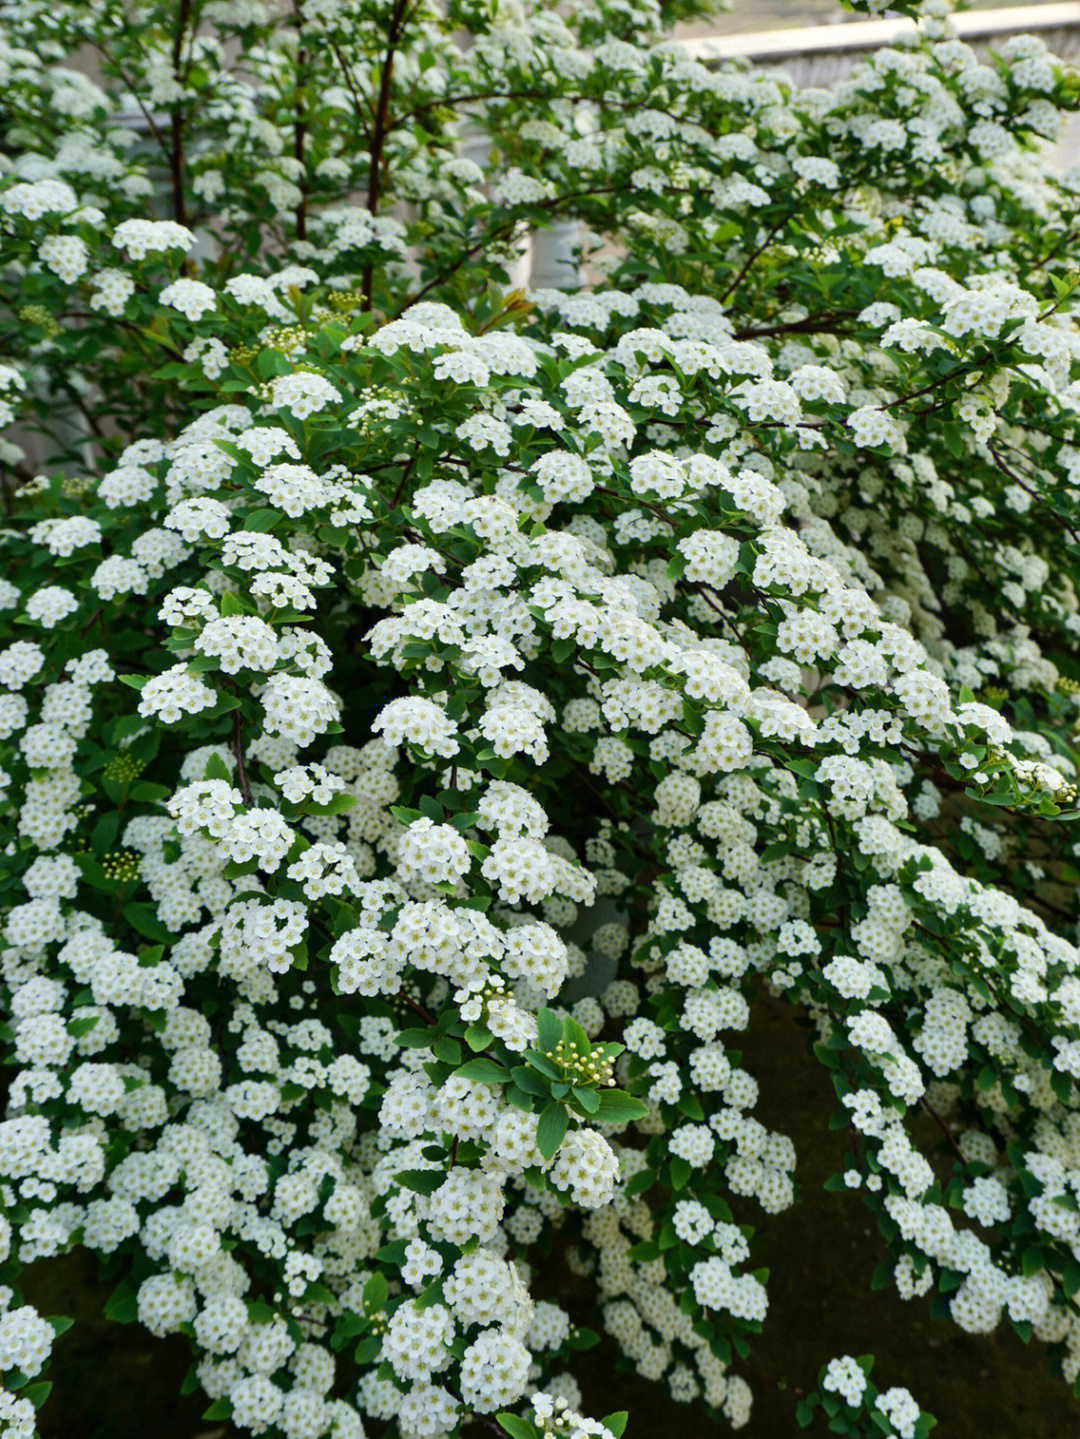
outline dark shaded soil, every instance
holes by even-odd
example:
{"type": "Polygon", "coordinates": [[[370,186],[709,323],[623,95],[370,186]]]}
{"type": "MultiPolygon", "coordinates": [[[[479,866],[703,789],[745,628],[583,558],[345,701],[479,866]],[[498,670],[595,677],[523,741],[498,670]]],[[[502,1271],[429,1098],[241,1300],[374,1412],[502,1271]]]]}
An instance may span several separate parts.
{"type": "MultiPolygon", "coordinates": [[[[740,1038],[744,1065],[758,1080],[762,1091],[756,1114],[767,1127],[789,1133],[796,1142],[801,1203],[772,1218],[747,1208],[737,1217],[758,1227],[753,1242],[753,1265],[769,1267],[769,1315],[742,1372],[755,1392],[751,1421],[739,1434],[747,1439],[793,1439],[802,1433],[793,1416],[798,1396],[778,1383],[812,1389],[821,1365],[839,1353],[875,1354],[874,1380],[881,1389],[903,1384],[939,1422],[933,1439],[1079,1439],[1080,1403],[1048,1368],[1045,1352],[1037,1343],[1028,1347],[1006,1326],[989,1337],[966,1336],[953,1322],[930,1318],[930,1299],[903,1302],[894,1290],[870,1291],[870,1278],[886,1252],[873,1215],[851,1194],[825,1192],[824,1181],[843,1167],[844,1137],[827,1129],[835,1101],[828,1073],[808,1054],[804,1034],[785,1005],[756,1005],[751,1031],[740,1038]]],[[[718,1433],[701,1407],[676,1405],[664,1390],[614,1369],[614,1349],[593,1351],[603,1356],[584,1378],[593,1415],[629,1408],[628,1439],[674,1439],[718,1433]]],[[[935,1144],[933,1129],[918,1136],[923,1143],[935,1144]]],[[[821,1418],[808,1434],[826,1433],[821,1418]]]]}
{"type": "MultiPolygon", "coordinates": [[[[778,1384],[811,1388],[821,1365],[836,1354],[873,1352],[877,1357],[874,1377],[879,1386],[907,1385],[923,1407],[940,1419],[934,1439],[1080,1439],[1080,1404],[1048,1370],[1040,1345],[1026,1346],[1007,1328],[988,1338],[970,1338],[949,1322],[931,1320],[928,1301],[901,1302],[894,1290],[870,1292],[869,1279],[885,1252],[873,1218],[853,1195],[824,1192],[823,1184],[843,1163],[843,1136],[828,1131],[828,1118],[835,1104],[827,1072],[807,1054],[805,1037],[784,1005],[755,1006],[753,1026],[743,1042],[744,1064],[761,1084],[758,1115],[767,1126],[790,1133],[796,1140],[802,1203],[772,1218],[747,1208],[738,1218],[757,1225],[753,1263],[770,1268],[768,1320],[743,1371],[754,1389],[754,1409],[744,1439],[796,1439],[795,1392],[778,1384]]],[[[193,1439],[219,1427],[200,1420],[207,1401],[178,1393],[190,1362],[186,1340],[156,1341],[137,1325],[108,1324],[100,1316],[113,1286],[95,1282],[92,1260],[80,1254],[41,1265],[29,1278],[28,1297],[46,1313],[71,1315],[77,1322],[57,1343],[49,1376],[56,1386],[40,1417],[43,1439],[193,1439]]],[[[614,1347],[606,1342],[578,1362],[589,1412],[598,1415],[627,1407],[632,1414],[627,1439],[706,1439],[715,1429],[701,1407],[677,1405],[664,1390],[618,1368],[614,1347]]],[[[933,1130],[919,1137],[933,1145],[933,1130]]]]}
{"type": "Polygon", "coordinates": [[[115,1285],[97,1282],[95,1260],[83,1250],[35,1266],[21,1278],[27,1298],[44,1314],[68,1316],[76,1321],[56,1342],[47,1376],[54,1386],[38,1417],[41,1439],[191,1439],[216,1427],[200,1420],[209,1403],[203,1394],[181,1396],[180,1390],[191,1363],[191,1350],[186,1338],[156,1339],[138,1324],[119,1325],[105,1320],[102,1313],[115,1285]]]}

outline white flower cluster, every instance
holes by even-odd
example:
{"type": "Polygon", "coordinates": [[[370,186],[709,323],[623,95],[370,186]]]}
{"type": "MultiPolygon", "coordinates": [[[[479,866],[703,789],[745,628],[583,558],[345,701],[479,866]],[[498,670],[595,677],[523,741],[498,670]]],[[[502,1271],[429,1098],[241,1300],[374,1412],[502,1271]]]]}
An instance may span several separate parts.
{"type": "MultiPolygon", "coordinates": [[[[869,56],[832,89],[803,91],[750,68],[713,69],[662,42],[647,0],[501,12],[461,45],[421,12],[396,19],[391,55],[380,10],[319,0],[286,17],[249,3],[178,14],[179,51],[61,0],[9,8],[0,24],[0,70],[19,110],[0,181],[0,306],[13,351],[0,370],[0,422],[41,423],[48,389],[68,397],[93,434],[26,470],[0,538],[0,970],[10,1091],[0,1144],[0,1370],[41,1374],[55,1331],[17,1292],[18,1269],[83,1245],[135,1277],[133,1311],[151,1333],[190,1341],[198,1384],[237,1428],[295,1439],[363,1439],[365,1429],[444,1439],[507,1410],[547,1439],[614,1439],[619,1422],[587,1419],[568,1363],[581,1338],[567,1310],[528,1291],[564,1254],[593,1316],[638,1373],[741,1427],[751,1412],[743,1339],[771,1316],[745,1206],[775,1215],[794,1203],[797,1142],[759,1119],[752,1006],[767,1002],[786,1064],[805,1031],[833,1077],[851,1150],[838,1183],[876,1211],[901,1296],[929,1293],[972,1335],[1008,1322],[1051,1348],[1068,1381],[1080,1375],[1079,1256],[1080,959],[1068,818],[1077,801],[1080,602],[1080,326],[1061,238],[1072,183],[1047,178],[1035,142],[1053,136],[1070,85],[1036,38],[1008,41],[992,66],[955,40],[936,4],[913,43],[869,56]],[[578,236],[564,289],[505,290],[525,225],[578,236]],[[186,141],[160,221],[151,163],[114,122],[128,94],[186,141]],[[490,174],[423,118],[456,97],[493,152],[490,174]],[[63,61],[76,34],[110,53],[100,88],[63,61]],[[358,141],[357,97],[380,96],[371,153],[358,141]]],[[[831,1360],[807,1404],[899,1439],[923,1439],[929,1422],[906,1389],[875,1390],[866,1360],[831,1360]]],[[[33,1405],[0,1395],[0,1423],[30,1439],[33,1405]]],[[[24,475],[16,431],[0,463],[24,475]]]]}

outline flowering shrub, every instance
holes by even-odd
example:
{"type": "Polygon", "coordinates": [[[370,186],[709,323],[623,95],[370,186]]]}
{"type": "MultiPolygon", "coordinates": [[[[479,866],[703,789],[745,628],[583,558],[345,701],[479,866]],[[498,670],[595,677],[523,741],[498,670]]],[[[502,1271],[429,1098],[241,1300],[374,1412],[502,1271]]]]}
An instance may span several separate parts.
{"type": "MultiPolygon", "coordinates": [[[[1080,346],[1068,253],[1080,220],[1077,191],[1041,160],[1077,82],[1029,36],[980,61],[935,12],[912,45],[875,54],[833,91],[798,91],[779,76],[688,61],[644,0],[545,10],[302,0],[287,11],[246,0],[121,4],[22,0],[0,35],[6,159],[0,179],[0,292],[9,358],[0,371],[7,514],[0,619],[3,1046],[14,1073],[0,1134],[3,1420],[29,1437],[55,1328],[19,1296],[23,1268],[81,1244],[123,1274],[109,1315],[189,1338],[211,1417],[290,1439],[384,1433],[440,1439],[477,1420],[516,1438],[621,1434],[626,1415],[584,1419],[569,1362],[604,1329],[640,1372],[740,1427],[752,1400],[740,1366],[769,1306],[746,1215],[793,1204],[798,1140],[755,1119],[758,1085],[734,1046],[763,996],[793,1005],[833,1078],[849,1156],[835,1180],[875,1212],[887,1256],[875,1277],[978,1334],[1005,1323],[1048,1346],[1068,1383],[1080,1376],[1080,959],[1075,936],[1076,695],[1080,346]],[[580,222],[582,269],[560,290],[507,288],[523,233],[558,221],[580,222]],[[592,1316],[528,1292],[540,1259],[591,1284],[592,1316]],[[69,66],[89,33],[101,64],[97,82],[69,66]],[[36,427],[49,446],[39,473],[19,447],[36,427]],[[463,155],[474,122],[491,164],[463,155]]],[[[866,1361],[842,1357],[798,1408],[841,1432],[923,1436],[931,1423],[905,1389],[873,1390],[866,1361]]]]}

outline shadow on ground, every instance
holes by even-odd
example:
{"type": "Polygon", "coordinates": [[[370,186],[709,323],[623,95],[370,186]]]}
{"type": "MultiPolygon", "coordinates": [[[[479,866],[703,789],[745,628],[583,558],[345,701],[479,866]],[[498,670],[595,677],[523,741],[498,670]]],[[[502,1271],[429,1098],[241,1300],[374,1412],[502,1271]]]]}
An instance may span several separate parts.
{"type": "MultiPolygon", "coordinates": [[[[874,1378],[881,1388],[903,1384],[940,1420],[934,1439],[1080,1439],[1080,1404],[1048,1370],[1044,1352],[1004,1329],[989,1338],[969,1338],[948,1322],[931,1320],[926,1301],[901,1302],[894,1291],[870,1292],[869,1279],[884,1253],[873,1219],[852,1195],[826,1193],[821,1186],[842,1164],[843,1138],[827,1130],[834,1101],[828,1075],[807,1053],[805,1037],[784,1005],[755,1005],[753,1027],[743,1043],[744,1063],[762,1085],[758,1115],[764,1123],[796,1137],[802,1203],[773,1218],[747,1212],[738,1217],[757,1224],[754,1263],[770,1267],[770,1313],[744,1372],[755,1392],[753,1415],[741,1439],[796,1439],[795,1394],[775,1381],[809,1388],[821,1364],[837,1354],[873,1352],[877,1357],[874,1378]]],[[[193,1439],[216,1427],[200,1420],[207,1401],[178,1395],[190,1361],[186,1340],[156,1341],[137,1325],[110,1325],[99,1317],[112,1287],[95,1283],[90,1258],[78,1255],[39,1266],[28,1285],[28,1297],[50,1314],[71,1314],[76,1325],[58,1340],[49,1376],[56,1386],[41,1416],[41,1439],[193,1439]]],[[[606,1343],[579,1361],[589,1413],[631,1410],[627,1439],[707,1439],[715,1430],[701,1407],[676,1405],[664,1390],[618,1369],[614,1347],[606,1343]]],[[[385,1426],[379,1423],[370,1432],[379,1439],[385,1426]]]]}
{"type": "MultiPolygon", "coordinates": [[[[761,1095],[756,1114],[768,1127],[792,1134],[797,1146],[801,1203],[777,1217],[740,1211],[739,1220],[755,1224],[754,1263],[770,1268],[768,1318],[743,1372],[754,1392],[753,1413],[740,1439],[793,1439],[804,1432],[795,1423],[796,1394],[778,1387],[779,1378],[802,1388],[812,1387],[822,1363],[841,1353],[875,1353],[874,1380],[881,1389],[903,1384],[939,1422],[933,1439],[1080,1439],[1080,1403],[1048,1368],[1045,1351],[1037,1344],[1027,1345],[1005,1327],[990,1337],[966,1336],[952,1322],[931,1320],[928,1300],[901,1301],[894,1289],[872,1293],[869,1278],[886,1254],[874,1218],[853,1195],[824,1192],[823,1185],[843,1164],[844,1135],[828,1130],[828,1117],[836,1106],[829,1075],[807,1052],[805,1036],[785,1004],[755,1004],[751,1032],[740,1037],[744,1066],[760,1081],[761,1095]]],[[[626,1439],[705,1439],[714,1430],[702,1407],[676,1405],[653,1385],[614,1370],[615,1352],[604,1348],[585,1380],[593,1414],[627,1407],[632,1415],[626,1439]]],[[[827,1433],[821,1417],[807,1435],[827,1433]]],[[[936,1139],[932,1128],[919,1139],[932,1145],[936,1139]]]]}

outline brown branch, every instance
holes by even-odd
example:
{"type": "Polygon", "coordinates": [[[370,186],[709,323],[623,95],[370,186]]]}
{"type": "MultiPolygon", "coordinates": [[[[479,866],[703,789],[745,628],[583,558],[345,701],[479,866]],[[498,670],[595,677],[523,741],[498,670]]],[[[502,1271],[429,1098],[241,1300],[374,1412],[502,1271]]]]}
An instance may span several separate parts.
{"type": "MultiPolygon", "coordinates": [[[[301,241],[306,240],[307,202],[307,186],[304,168],[307,131],[305,103],[305,88],[308,53],[302,44],[298,49],[295,93],[296,103],[293,152],[298,167],[297,184],[300,190],[300,198],[295,211],[296,238],[301,241]]],[[[294,0],[294,22],[299,33],[303,19],[299,3],[294,0]]]]}
{"type": "Polygon", "coordinates": [[[808,333],[848,334],[853,333],[833,324],[823,324],[823,320],[832,319],[848,318],[859,314],[856,310],[823,311],[806,317],[801,321],[739,329],[733,332],[733,337],[738,340],[768,337],[783,334],[808,333]]]}
{"type": "Polygon", "coordinates": [[[370,145],[371,133],[364,117],[364,107],[351,69],[347,63],[338,46],[331,41],[330,48],[339,66],[352,101],[354,116],[370,145]]]}
{"type": "MultiPolygon", "coordinates": [[[[170,136],[169,159],[174,217],[177,223],[186,225],[186,208],[184,196],[184,178],[185,162],[183,140],[183,119],[179,104],[174,104],[170,117],[170,136]]],[[[190,22],[191,0],[179,0],[176,28],[174,32],[172,52],[173,79],[179,84],[182,80],[181,63],[185,36],[190,22]]]]}
{"type": "MultiPolygon", "coordinates": [[[[423,285],[403,302],[392,318],[397,319],[409,308],[435,289],[489,244],[496,242],[511,233],[523,217],[516,216],[499,225],[459,254],[455,261],[423,285]]],[[[572,192],[538,203],[533,209],[549,211],[556,209],[559,205],[573,200],[616,191],[617,186],[599,186],[592,189],[572,192]]]]}
{"type": "Polygon", "coordinates": [[[398,993],[397,998],[401,1000],[430,1025],[436,1025],[438,1022],[437,1017],[433,1015],[425,1008],[409,996],[403,988],[398,993]]]}
{"type": "Polygon", "coordinates": [[[950,1146],[964,1167],[967,1162],[948,1123],[925,1097],[921,1096],[919,1102],[924,1111],[934,1120],[945,1136],[950,1146]]]}
{"type": "Polygon", "coordinates": [[[973,364],[961,364],[943,376],[916,390],[900,396],[881,407],[885,410],[890,410],[941,387],[943,384],[981,367],[973,364]]]}
{"type": "Polygon", "coordinates": [[[243,723],[241,711],[238,707],[234,712],[233,731],[233,750],[237,765],[239,783],[245,808],[251,808],[253,804],[253,797],[245,765],[241,732],[243,723]]]}
{"type": "Polygon", "coordinates": [[[156,123],[151,113],[146,107],[135,84],[121,65],[117,63],[104,47],[90,38],[87,42],[100,54],[107,64],[113,67],[142,115],[150,134],[167,160],[169,153],[169,145],[156,123]]]}
{"type": "Polygon", "coordinates": [[[404,467],[390,507],[391,511],[395,510],[398,506],[411,473],[418,459],[421,444],[417,443],[411,456],[404,467]]]}
{"type": "Polygon", "coordinates": [[[1041,494],[1022,479],[1020,475],[1005,462],[996,446],[990,442],[988,448],[996,466],[1002,474],[1015,483],[1037,502],[1046,513],[1068,532],[1074,543],[1080,543],[1080,537],[1070,523],[1060,514],[1049,506],[1041,494]]]}
{"type": "MultiPolygon", "coordinates": [[[[386,51],[382,62],[369,155],[369,167],[367,207],[373,217],[377,214],[381,195],[382,172],[385,144],[390,125],[390,102],[394,62],[408,6],[408,0],[396,0],[389,22],[386,51]]],[[[364,270],[362,283],[363,309],[370,310],[372,305],[374,268],[370,263],[364,270]]]]}
{"type": "Polygon", "coordinates": [[[719,297],[721,301],[725,300],[737,289],[756,261],[793,217],[789,214],[782,217],[768,233],[758,246],[753,250],[728,286],[722,291],[719,297]]]}
{"type": "MultiPolygon", "coordinates": [[[[548,91],[485,91],[449,96],[443,96],[405,111],[392,122],[388,129],[394,130],[413,119],[434,109],[447,108],[485,100],[520,100],[524,99],[543,100],[550,98],[548,91]]],[[[564,97],[572,100],[576,97],[564,97]]]]}

